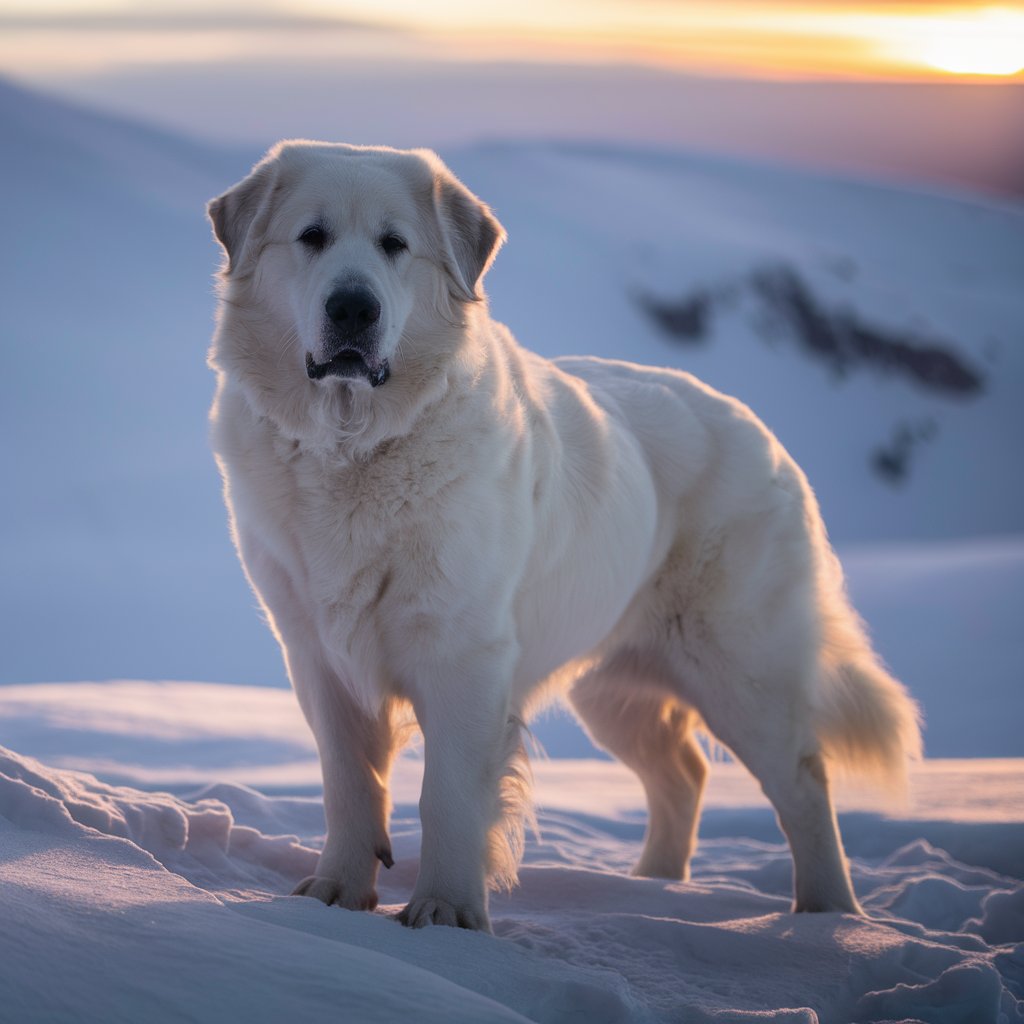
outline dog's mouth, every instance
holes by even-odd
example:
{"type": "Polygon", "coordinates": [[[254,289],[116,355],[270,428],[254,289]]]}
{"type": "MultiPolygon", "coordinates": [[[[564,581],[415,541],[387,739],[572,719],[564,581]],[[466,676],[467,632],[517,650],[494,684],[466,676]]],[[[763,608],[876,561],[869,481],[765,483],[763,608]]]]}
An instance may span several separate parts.
{"type": "Polygon", "coordinates": [[[368,359],[365,354],[354,349],[344,349],[325,363],[316,363],[311,353],[306,352],[306,368],[308,377],[312,380],[320,380],[326,377],[353,378],[365,378],[374,388],[383,385],[390,377],[390,365],[386,358],[375,360],[368,359]]]}

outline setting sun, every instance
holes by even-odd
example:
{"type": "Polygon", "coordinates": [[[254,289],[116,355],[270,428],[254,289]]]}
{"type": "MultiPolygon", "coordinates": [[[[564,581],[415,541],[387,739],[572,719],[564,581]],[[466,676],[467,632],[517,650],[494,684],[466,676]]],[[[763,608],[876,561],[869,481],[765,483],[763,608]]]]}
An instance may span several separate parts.
{"type": "Polygon", "coordinates": [[[1003,10],[985,10],[965,17],[942,19],[924,19],[922,38],[915,54],[926,65],[952,74],[998,76],[1012,76],[1024,70],[1024,14],[1003,10]]]}

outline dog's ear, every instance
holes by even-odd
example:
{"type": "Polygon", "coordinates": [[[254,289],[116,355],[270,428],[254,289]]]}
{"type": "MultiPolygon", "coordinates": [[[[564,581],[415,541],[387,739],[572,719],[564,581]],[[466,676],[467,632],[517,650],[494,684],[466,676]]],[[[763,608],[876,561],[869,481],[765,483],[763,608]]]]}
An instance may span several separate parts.
{"type": "Polygon", "coordinates": [[[268,158],[257,165],[249,176],[207,204],[207,213],[212,223],[215,236],[223,247],[229,259],[225,272],[229,277],[244,263],[251,249],[251,242],[258,233],[260,224],[266,221],[270,211],[278,175],[276,160],[268,158]]]}
{"type": "Polygon", "coordinates": [[[506,236],[504,229],[487,205],[476,197],[435,157],[434,202],[443,238],[445,268],[452,283],[452,291],[455,297],[463,301],[477,301],[483,298],[480,282],[493,261],[506,236]]]}

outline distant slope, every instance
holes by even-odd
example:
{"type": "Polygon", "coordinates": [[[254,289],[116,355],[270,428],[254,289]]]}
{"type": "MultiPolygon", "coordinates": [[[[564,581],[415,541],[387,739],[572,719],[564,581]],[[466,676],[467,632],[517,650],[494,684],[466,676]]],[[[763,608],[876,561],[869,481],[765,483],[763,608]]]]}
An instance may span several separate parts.
{"type": "Polygon", "coordinates": [[[5,293],[0,308],[0,469],[5,497],[0,505],[0,615],[4,623],[3,681],[69,677],[77,671],[101,677],[135,669],[142,674],[194,675],[205,662],[213,677],[280,681],[283,675],[274,645],[258,621],[226,535],[219,485],[206,440],[206,414],[213,386],[204,358],[213,321],[212,272],[219,258],[203,213],[205,200],[245,173],[250,158],[197,145],[120,120],[65,106],[0,82],[0,122],[5,148],[0,170],[0,273],[5,293]]]}
{"type": "MultiPolygon", "coordinates": [[[[837,543],[948,539],[1024,531],[1024,482],[1018,455],[1024,428],[1024,213],[1012,205],[839,181],[693,154],[596,145],[488,144],[443,154],[476,192],[491,202],[511,235],[487,282],[494,310],[527,346],[547,354],[589,352],[688,369],[752,405],[806,467],[837,543]],[[942,393],[869,361],[842,372],[801,345],[791,319],[774,312],[753,284],[768,273],[794,276],[818,310],[888,336],[932,338],[981,381],[969,394],[942,393]],[[674,337],[649,312],[650,302],[683,307],[702,292],[710,296],[698,340],[674,337]],[[879,452],[905,467],[898,479],[878,470],[879,452]]],[[[243,175],[257,154],[221,151],[40,97],[0,82],[0,125],[6,145],[0,175],[1,266],[6,300],[0,306],[0,464],[6,497],[0,507],[0,612],[6,627],[0,682],[106,677],[205,678],[264,683],[283,681],[280,659],[257,615],[227,539],[219,487],[206,440],[206,411],[213,385],[204,359],[214,311],[211,276],[219,258],[203,214],[203,202],[243,175]]]]}
{"type": "Polygon", "coordinates": [[[1021,198],[1024,190],[1024,89],[1019,80],[964,81],[956,77],[930,82],[733,79],[628,63],[548,62],[542,52],[527,60],[454,61],[434,39],[410,35],[384,66],[374,48],[348,59],[295,61],[282,52],[274,59],[202,60],[198,52],[186,67],[154,61],[56,74],[48,67],[20,72],[65,94],[191,135],[213,140],[268,141],[279,136],[330,138],[374,144],[452,148],[482,138],[603,140],[616,145],[688,145],[704,151],[778,160],[790,166],[821,168],[824,174],[849,172],[909,182],[931,181],[1021,198]]]}

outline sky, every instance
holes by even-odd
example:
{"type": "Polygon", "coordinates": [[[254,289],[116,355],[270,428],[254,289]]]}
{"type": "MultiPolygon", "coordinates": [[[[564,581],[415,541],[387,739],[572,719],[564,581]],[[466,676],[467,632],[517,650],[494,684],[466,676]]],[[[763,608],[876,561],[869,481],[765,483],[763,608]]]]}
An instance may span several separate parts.
{"type": "Polygon", "coordinates": [[[720,153],[834,172],[1016,196],[1024,195],[1024,1],[1004,4],[966,0],[591,0],[348,0],[0,0],[0,76],[75,102],[220,145],[260,152],[279,138],[298,136],[440,150],[494,140],[559,139],[664,146],[720,153]]]}
{"type": "Polygon", "coordinates": [[[521,60],[596,63],[629,62],[707,74],[754,77],[1004,81],[1024,81],[1024,3],[912,0],[782,0],[718,0],[714,3],[679,0],[477,0],[379,0],[372,4],[325,0],[196,2],[187,0],[166,7],[137,0],[0,0],[0,70],[32,77],[52,71],[99,71],[145,61],[243,60],[265,54],[290,55],[314,62],[373,56],[392,61],[426,55],[453,61],[521,60]]]}

